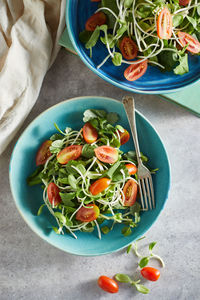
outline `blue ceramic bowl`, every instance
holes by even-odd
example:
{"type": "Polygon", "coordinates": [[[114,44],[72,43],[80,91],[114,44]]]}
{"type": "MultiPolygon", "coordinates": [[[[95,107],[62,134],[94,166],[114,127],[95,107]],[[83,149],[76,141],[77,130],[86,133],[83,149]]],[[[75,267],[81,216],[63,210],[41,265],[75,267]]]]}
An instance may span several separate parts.
{"type": "MultiPolygon", "coordinates": [[[[162,210],[167,199],[170,181],[170,173],[169,164],[166,152],[160,137],[152,126],[140,113],[136,112],[136,117],[139,140],[142,152],[150,157],[149,166],[153,168],[159,168],[157,174],[153,176],[156,202],[156,209],[141,213],[141,221],[130,236],[124,237],[121,233],[122,225],[116,225],[112,231],[106,235],[102,235],[102,240],[99,240],[96,229],[93,233],[85,233],[81,232],[77,233],[78,238],[76,241],[70,234],[61,235],[57,235],[51,228],[56,225],[53,218],[45,208],[41,216],[37,216],[38,209],[43,202],[41,186],[35,186],[31,187],[26,184],[26,179],[35,169],[35,157],[39,145],[56,131],[53,124],[55,121],[63,130],[67,126],[76,129],[80,129],[83,124],[82,119],[84,111],[89,108],[105,110],[118,113],[120,117],[119,124],[130,130],[125,111],[121,102],[109,98],[91,97],[82,97],[62,102],[52,107],[41,114],[28,126],[19,139],[13,151],[10,163],[10,184],[14,200],[19,211],[24,219],[34,232],[51,244],[69,253],[89,256],[100,255],[116,251],[124,247],[145,233],[155,221],[162,210]]],[[[133,148],[133,143],[131,139],[127,144],[123,146],[122,150],[127,151],[133,148]]]]}
{"type": "Polygon", "coordinates": [[[162,72],[156,67],[149,66],[147,72],[139,79],[133,82],[130,82],[125,79],[123,74],[128,65],[123,64],[120,68],[113,65],[110,59],[99,69],[96,68],[103,60],[107,55],[107,51],[104,46],[100,41],[93,49],[92,60],[89,56],[89,52],[79,40],[79,34],[84,28],[86,20],[94,13],[97,8],[98,4],[89,0],[67,0],[66,15],[66,21],[70,38],[75,49],[75,50],[86,65],[95,73],[105,80],[123,89],[133,92],[151,94],[161,94],[175,92],[187,86],[196,82],[200,79],[200,56],[189,55],[189,60],[190,72],[181,76],[180,75],[176,75],[172,72],[162,72]]]}

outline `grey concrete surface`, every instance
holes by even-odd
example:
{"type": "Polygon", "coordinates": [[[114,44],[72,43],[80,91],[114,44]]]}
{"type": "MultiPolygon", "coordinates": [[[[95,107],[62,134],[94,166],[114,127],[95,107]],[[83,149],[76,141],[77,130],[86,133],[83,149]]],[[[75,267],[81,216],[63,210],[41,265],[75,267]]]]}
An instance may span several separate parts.
{"type": "MultiPolygon", "coordinates": [[[[162,256],[166,264],[166,268],[161,270],[161,276],[158,282],[147,282],[146,284],[151,290],[149,295],[142,295],[126,284],[120,285],[119,293],[113,295],[105,293],[98,288],[96,282],[98,277],[103,274],[111,276],[118,272],[123,272],[131,275],[135,273],[137,260],[132,253],[127,255],[124,249],[116,253],[98,257],[77,257],[61,251],[48,244],[32,232],[18,212],[12,198],[9,185],[8,170],[10,156],[15,143],[20,135],[27,126],[38,114],[54,104],[69,98],[84,95],[90,95],[109,96],[120,100],[126,92],[107,83],[95,75],[76,57],[62,49],[53,65],[46,76],[37,102],[17,136],[0,158],[0,217],[0,300],[18,299],[23,300],[51,300],[55,299],[66,300],[81,299],[85,300],[102,299],[117,299],[192,300],[200,299],[199,291],[200,277],[199,265],[200,247],[200,119],[181,108],[165,101],[156,96],[140,95],[135,95],[137,109],[149,119],[157,129],[161,136],[168,151],[171,163],[172,175],[171,189],[168,201],[164,210],[157,221],[147,233],[147,239],[142,243],[142,250],[146,249],[146,245],[152,241],[159,241],[155,251],[162,256]]],[[[159,266],[154,261],[153,266],[159,266]]]]}

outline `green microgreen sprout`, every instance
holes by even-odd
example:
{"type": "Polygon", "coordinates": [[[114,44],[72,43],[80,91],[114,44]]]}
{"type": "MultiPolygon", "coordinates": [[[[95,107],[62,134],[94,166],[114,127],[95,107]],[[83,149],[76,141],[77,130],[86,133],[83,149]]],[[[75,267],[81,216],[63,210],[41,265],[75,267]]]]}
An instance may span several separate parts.
{"type": "Polygon", "coordinates": [[[140,285],[140,280],[135,281],[130,278],[127,274],[118,273],[115,275],[115,279],[120,282],[125,283],[129,283],[134,287],[135,287],[137,291],[143,294],[147,294],[149,293],[149,289],[143,285],[141,283],[140,285]]]}

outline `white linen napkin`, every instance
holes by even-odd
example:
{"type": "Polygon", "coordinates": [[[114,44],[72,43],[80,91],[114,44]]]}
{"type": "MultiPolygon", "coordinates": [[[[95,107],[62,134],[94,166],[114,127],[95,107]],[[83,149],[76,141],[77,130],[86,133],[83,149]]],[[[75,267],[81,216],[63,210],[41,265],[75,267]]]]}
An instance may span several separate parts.
{"type": "Polygon", "coordinates": [[[3,152],[20,127],[31,110],[36,101],[39,94],[43,79],[49,67],[55,59],[59,49],[58,40],[64,28],[64,24],[65,0],[0,0],[0,154],[3,152]]]}

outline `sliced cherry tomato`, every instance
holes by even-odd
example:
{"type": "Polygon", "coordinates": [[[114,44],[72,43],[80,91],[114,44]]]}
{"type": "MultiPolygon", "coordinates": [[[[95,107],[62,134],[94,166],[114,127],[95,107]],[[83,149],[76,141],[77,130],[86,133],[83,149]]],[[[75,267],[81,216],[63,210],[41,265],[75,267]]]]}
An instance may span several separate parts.
{"type": "Polygon", "coordinates": [[[152,267],[144,267],[141,271],[141,275],[146,279],[152,281],[157,281],[159,279],[160,275],[160,271],[152,267]]]}
{"type": "Polygon", "coordinates": [[[136,44],[132,39],[128,37],[124,37],[121,42],[120,45],[120,50],[122,54],[125,59],[130,60],[134,59],[137,55],[138,51],[138,48],[136,44]]]}
{"type": "Polygon", "coordinates": [[[97,158],[101,161],[105,163],[113,164],[114,163],[118,160],[118,151],[114,148],[110,146],[102,146],[95,148],[94,151],[97,158]]]}
{"type": "Polygon", "coordinates": [[[56,206],[62,201],[60,196],[59,193],[59,189],[55,183],[52,182],[48,185],[47,190],[47,194],[49,201],[54,208],[56,206]]]}
{"type": "Polygon", "coordinates": [[[167,7],[163,8],[159,14],[157,21],[157,34],[160,39],[170,39],[172,34],[172,16],[167,7]]]}
{"type": "Polygon", "coordinates": [[[109,293],[117,293],[119,288],[118,285],[118,283],[114,280],[104,275],[103,275],[99,277],[98,282],[99,287],[105,291],[109,293]]]}
{"type": "Polygon", "coordinates": [[[130,135],[128,131],[125,129],[124,128],[124,132],[121,132],[119,129],[118,132],[120,136],[120,144],[122,145],[126,143],[130,139],[130,135]]]}
{"type": "Polygon", "coordinates": [[[45,140],[47,141],[43,142],[38,151],[36,155],[36,164],[37,166],[45,164],[46,160],[51,156],[51,153],[49,149],[52,143],[52,141],[50,140],[45,140]]]}
{"type": "Polygon", "coordinates": [[[79,158],[81,154],[82,150],[82,146],[80,145],[71,145],[66,147],[58,153],[57,158],[58,162],[61,164],[66,164],[71,160],[75,160],[79,158]]]}
{"type": "Polygon", "coordinates": [[[184,32],[180,32],[179,30],[178,34],[179,40],[183,47],[184,47],[188,44],[189,44],[186,49],[192,53],[196,54],[200,52],[200,44],[198,40],[193,37],[189,34],[184,32]]]}
{"type": "Polygon", "coordinates": [[[96,129],[88,122],[89,123],[86,123],[83,127],[83,137],[86,142],[87,143],[91,144],[95,142],[96,141],[98,137],[98,133],[96,129]]]}
{"type": "Polygon", "coordinates": [[[137,172],[137,168],[135,164],[131,163],[125,165],[128,170],[129,174],[132,175],[136,174],[137,172]]]}
{"type": "Polygon", "coordinates": [[[124,206],[128,206],[129,207],[133,205],[136,201],[138,189],[138,185],[136,181],[132,179],[129,179],[126,183],[123,189],[123,191],[125,198],[124,202],[124,206]]]}
{"type": "Polygon", "coordinates": [[[190,0],[179,0],[179,5],[186,6],[189,4],[190,0]]]}
{"type": "Polygon", "coordinates": [[[81,207],[76,214],[76,219],[83,222],[90,222],[97,219],[98,217],[100,212],[98,206],[94,204],[88,204],[87,207],[81,207]]]}
{"type": "Polygon", "coordinates": [[[91,184],[89,189],[92,195],[96,195],[100,193],[106,189],[110,184],[111,180],[108,178],[101,178],[97,180],[91,184]]]}
{"type": "Polygon", "coordinates": [[[106,15],[102,12],[98,12],[94,14],[86,21],[85,28],[88,31],[94,31],[98,25],[99,26],[100,26],[106,23],[106,15]]]}
{"type": "Polygon", "coordinates": [[[147,60],[141,61],[141,63],[139,59],[137,64],[132,64],[127,68],[125,69],[124,73],[124,77],[129,81],[134,81],[138,79],[142,76],[143,76],[147,69],[148,63],[147,65],[147,60]]]}
{"type": "Polygon", "coordinates": [[[91,0],[91,2],[100,2],[102,0],[91,0]]]}

